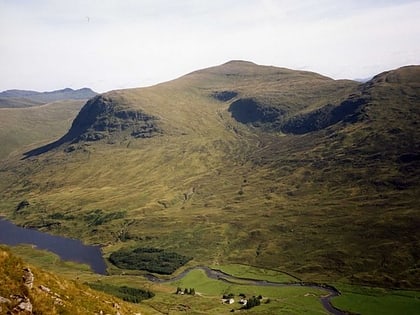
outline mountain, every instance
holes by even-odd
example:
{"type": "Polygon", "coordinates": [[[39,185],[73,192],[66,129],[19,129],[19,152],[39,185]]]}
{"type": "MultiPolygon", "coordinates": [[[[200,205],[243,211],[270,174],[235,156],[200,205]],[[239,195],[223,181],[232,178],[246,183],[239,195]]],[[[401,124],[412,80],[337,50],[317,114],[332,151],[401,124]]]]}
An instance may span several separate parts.
{"type": "Polygon", "coordinates": [[[88,99],[95,96],[97,93],[88,88],[84,88],[76,90],[69,88],[65,88],[65,89],[47,92],[41,92],[22,90],[9,90],[0,92],[0,108],[9,108],[26,107],[38,105],[52,102],[62,100],[68,100],[72,99],[77,100],[84,99],[88,99]]]}
{"type": "Polygon", "coordinates": [[[241,263],[286,271],[306,281],[345,282],[392,287],[418,288],[420,243],[418,206],[420,158],[419,134],[420,66],[410,66],[379,74],[364,84],[349,80],[335,80],[315,73],[261,65],[243,61],[232,61],[225,64],[193,72],[175,80],[146,88],[112,91],[90,99],[75,118],[68,132],[56,141],[25,153],[24,160],[9,161],[0,166],[0,212],[15,222],[53,233],[76,237],[91,243],[108,244],[104,249],[106,256],[121,248],[137,246],[166,249],[193,259],[191,264],[216,265],[226,263],[241,263]],[[23,210],[16,206],[24,200],[29,203],[23,210]]]}
{"type": "Polygon", "coordinates": [[[282,68],[258,66],[252,63],[243,61],[233,61],[219,67],[215,67],[195,72],[177,80],[150,89],[135,89],[109,92],[90,100],[78,115],[68,133],[61,139],[55,143],[28,153],[29,157],[66,142],[73,143],[83,140],[92,141],[124,135],[135,138],[149,137],[163,132],[160,121],[162,116],[167,125],[166,132],[173,133],[176,129],[180,132],[189,132],[188,122],[184,120],[178,122],[178,117],[172,115],[174,110],[165,97],[158,97],[155,93],[163,92],[169,97],[179,101],[183,115],[188,115],[188,120],[194,121],[203,117],[202,107],[190,108],[191,104],[183,104],[183,98],[188,102],[193,88],[206,90],[202,96],[204,102],[216,101],[225,103],[229,102],[228,110],[233,118],[239,122],[269,130],[279,131],[287,118],[317,106],[319,102],[326,102],[343,99],[358,83],[346,80],[335,81],[329,78],[313,73],[301,71],[295,71],[282,68]],[[160,104],[148,104],[141,100],[141,104],[133,104],[140,97],[149,95],[160,104]],[[317,94],[323,97],[314,98],[317,94]]]}

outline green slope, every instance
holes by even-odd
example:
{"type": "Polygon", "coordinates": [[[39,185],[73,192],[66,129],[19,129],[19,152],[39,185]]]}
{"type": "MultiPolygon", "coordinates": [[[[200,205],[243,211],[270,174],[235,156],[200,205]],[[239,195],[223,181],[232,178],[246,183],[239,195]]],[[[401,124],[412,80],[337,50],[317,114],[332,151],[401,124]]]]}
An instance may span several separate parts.
{"type": "Polygon", "coordinates": [[[237,262],[283,270],[305,280],[354,282],[396,287],[419,287],[418,257],[420,241],[418,230],[420,219],[417,198],[419,191],[419,134],[418,130],[420,67],[408,67],[382,74],[365,84],[348,81],[336,81],[313,73],[261,66],[246,62],[235,61],[219,66],[194,72],[179,79],[148,88],[113,91],[91,100],[76,117],[69,132],[54,144],[26,153],[26,160],[5,163],[0,170],[1,212],[16,222],[51,232],[109,245],[104,249],[108,254],[122,247],[151,247],[167,249],[194,259],[192,263],[212,264],[237,262]],[[16,212],[16,204],[26,199],[30,205],[16,212]]]}
{"type": "Polygon", "coordinates": [[[68,100],[64,101],[59,101],[43,105],[34,106],[26,108],[0,108],[0,159],[6,158],[10,154],[15,151],[20,150],[31,145],[38,146],[44,143],[49,142],[59,137],[67,131],[72,121],[86,101],[87,100],[68,100]]]}

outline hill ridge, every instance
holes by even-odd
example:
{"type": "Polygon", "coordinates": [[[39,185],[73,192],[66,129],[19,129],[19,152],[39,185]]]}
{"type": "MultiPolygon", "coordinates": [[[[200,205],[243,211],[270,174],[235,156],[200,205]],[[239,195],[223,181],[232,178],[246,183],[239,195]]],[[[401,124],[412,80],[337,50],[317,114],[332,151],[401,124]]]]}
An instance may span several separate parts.
{"type": "MultiPolygon", "coordinates": [[[[309,111],[305,110],[301,113],[290,114],[290,110],[273,106],[258,96],[242,97],[239,92],[233,90],[214,91],[212,96],[225,102],[235,98],[230,104],[228,110],[234,119],[241,123],[264,126],[264,130],[274,130],[289,133],[301,134],[320,130],[342,121],[347,122],[354,122],[362,118],[361,112],[369,97],[365,94],[371,87],[385,80],[380,78],[392,76],[405,71],[411,71],[416,66],[407,66],[397,69],[384,72],[375,76],[366,83],[354,83],[356,89],[343,96],[341,101],[335,104],[327,102],[322,106],[309,111]]],[[[113,133],[125,130],[131,126],[131,137],[148,137],[163,131],[151,122],[158,120],[157,116],[149,115],[140,109],[126,111],[121,117],[111,117],[113,113],[122,109],[113,108],[117,104],[121,105],[121,99],[119,95],[125,91],[144,91],[151,88],[120,90],[103,94],[88,102],[76,118],[69,132],[58,140],[43,147],[26,152],[25,157],[35,156],[48,151],[66,143],[73,143],[81,141],[95,141],[107,138],[113,133]],[[95,124],[95,117],[91,116],[94,111],[97,115],[106,113],[113,122],[95,124]],[[101,110],[98,106],[99,102],[105,107],[101,110]],[[133,129],[136,124],[138,125],[137,132],[133,129]],[[113,102],[112,97],[116,97],[117,101],[113,102]],[[83,134],[90,128],[90,133],[83,134]],[[92,111],[94,103],[97,108],[92,111]],[[86,122],[80,122],[81,118],[86,122]]],[[[175,80],[158,85],[170,85],[177,81],[181,82],[191,76],[197,75],[218,73],[228,71],[233,66],[237,74],[254,75],[256,69],[278,74],[278,71],[285,71],[290,74],[297,75],[302,74],[319,76],[315,73],[268,66],[260,66],[248,61],[238,60],[231,60],[221,65],[195,71],[175,80]],[[249,72],[250,67],[254,72],[249,72]]],[[[334,80],[321,76],[316,78],[333,82],[347,82],[342,80],[334,80]]],[[[194,87],[194,82],[188,83],[194,87]]]]}
{"type": "Polygon", "coordinates": [[[85,87],[77,89],[67,88],[49,91],[39,91],[31,90],[11,89],[3,91],[0,92],[0,97],[24,97],[42,94],[51,94],[65,92],[85,92],[98,94],[92,90],[92,89],[85,87]]]}
{"type": "Polygon", "coordinates": [[[98,94],[89,88],[83,88],[75,90],[70,88],[64,88],[64,89],[52,91],[44,92],[33,91],[27,90],[20,90],[16,89],[0,92],[0,108],[17,108],[28,107],[45,104],[56,101],[67,100],[79,100],[88,99],[98,94]]]}
{"type": "MultiPolygon", "coordinates": [[[[276,85],[269,87],[269,93],[282,94],[281,89],[289,88],[289,80],[294,84],[298,84],[304,87],[307,81],[315,80],[332,85],[327,89],[335,89],[334,85],[336,81],[312,72],[293,70],[269,66],[261,66],[248,61],[233,60],[221,65],[195,71],[172,81],[159,84],[153,87],[112,91],[101,95],[101,100],[106,100],[108,108],[107,110],[110,115],[112,106],[120,106],[124,98],[120,96],[127,92],[144,93],[160,88],[168,88],[173,98],[178,94],[182,94],[182,89],[207,89],[211,91],[209,95],[216,98],[224,93],[224,97],[229,94],[236,96],[235,103],[230,105],[229,110],[235,118],[242,115],[236,113],[236,108],[242,110],[244,106],[235,106],[247,103],[249,98],[251,106],[257,107],[245,111],[258,112],[261,117],[268,111],[268,121],[272,123],[277,114],[289,112],[291,107],[284,109],[271,106],[271,102],[264,99],[266,95],[265,91],[249,97],[240,91],[250,87],[256,82],[261,85],[260,81],[264,82],[266,75],[269,81],[276,80],[280,82],[278,92],[276,85]],[[221,80],[222,84],[218,89],[218,80],[221,80]],[[216,81],[216,87],[211,83],[216,81]],[[179,86],[174,90],[172,86],[179,86]],[[111,100],[115,98],[115,103],[111,100]]],[[[80,119],[89,112],[86,108],[82,113],[76,117],[73,128],[65,135],[53,144],[25,153],[26,156],[38,155],[67,142],[71,142],[76,136],[75,131],[80,119]]],[[[84,140],[94,141],[110,137],[110,133],[105,130],[96,130],[95,135],[86,136],[84,140]]],[[[158,115],[152,114],[148,115],[147,111],[140,106],[135,111],[144,113],[135,119],[139,124],[143,116],[150,122],[152,117],[156,122],[158,115]]],[[[305,99],[301,101],[301,107],[305,106],[306,99],[313,98],[310,94],[315,88],[306,93],[305,99]]],[[[151,127],[153,132],[160,132],[154,123],[151,127]]],[[[112,134],[125,128],[117,127],[116,130],[111,130],[112,134]]],[[[94,124],[94,117],[89,117],[90,123],[94,124]]],[[[259,121],[265,122],[267,118],[262,117],[259,121]]],[[[85,106],[92,107],[92,103],[88,102],[85,106]]],[[[132,123],[133,119],[126,116],[128,120],[132,123]]],[[[338,83],[339,87],[348,83],[338,83]]],[[[134,106],[128,103],[124,106],[134,106]]],[[[136,137],[136,131],[131,135],[136,137]]],[[[160,115],[165,117],[165,112],[160,115]]],[[[168,116],[167,120],[173,118],[168,116]]]]}

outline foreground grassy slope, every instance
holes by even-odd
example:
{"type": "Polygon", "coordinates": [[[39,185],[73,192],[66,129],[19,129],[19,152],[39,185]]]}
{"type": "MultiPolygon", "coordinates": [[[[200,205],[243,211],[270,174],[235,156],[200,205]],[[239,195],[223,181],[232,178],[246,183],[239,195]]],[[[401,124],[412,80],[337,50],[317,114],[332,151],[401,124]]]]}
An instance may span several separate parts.
{"type": "MultiPolygon", "coordinates": [[[[14,255],[6,248],[0,246],[0,296],[10,301],[0,303],[0,314],[9,314],[15,308],[18,303],[11,295],[15,295],[27,297],[32,305],[32,314],[98,314],[102,312],[105,314],[115,314],[119,312],[122,314],[153,314],[154,312],[148,312],[146,307],[128,303],[106,294],[90,289],[86,286],[74,281],[69,280],[30,265],[30,269],[34,277],[33,288],[26,288],[22,280],[23,269],[29,267],[26,263],[14,255]]],[[[26,314],[24,311],[18,314],[26,314]]]]}
{"type": "Polygon", "coordinates": [[[174,81],[148,88],[116,91],[100,96],[80,113],[66,137],[52,150],[36,151],[25,160],[4,164],[0,170],[1,212],[16,222],[50,232],[81,238],[88,242],[107,244],[106,255],[122,247],[149,247],[164,248],[195,259],[191,262],[214,265],[237,262],[283,270],[305,280],[365,283],[384,286],[419,287],[419,213],[417,198],[419,191],[419,132],[416,125],[419,117],[419,88],[420,76],[418,66],[382,74],[363,86],[351,81],[335,81],[316,74],[271,67],[263,67],[244,62],[231,62],[222,66],[198,71],[174,81]],[[138,128],[145,130],[152,125],[154,131],[137,137],[138,128]],[[30,204],[16,212],[16,205],[26,199],[30,204]],[[311,124],[311,131],[301,127],[303,122],[311,124]]]}
{"type": "Polygon", "coordinates": [[[34,106],[25,108],[0,108],[0,159],[6,158],[10,154],[23,148],[33,146],[38,146],[44,143],[49,142],[59,137],[67,131],[72,121],[86,101],[87,100],[68,100],[66,101],[59,101],[43,105],[34,106]]]}

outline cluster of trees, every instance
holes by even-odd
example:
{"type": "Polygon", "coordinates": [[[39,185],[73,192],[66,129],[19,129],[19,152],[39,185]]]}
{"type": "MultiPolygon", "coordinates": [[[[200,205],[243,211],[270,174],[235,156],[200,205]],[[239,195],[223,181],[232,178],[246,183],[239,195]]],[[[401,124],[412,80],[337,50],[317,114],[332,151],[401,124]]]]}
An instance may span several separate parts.
{"type": "Polygon", "coordinates": [[[166,251],[162,249],[152,248],[140,248],[142,247],[131,250],[125,250],[123,249],[112,253],[109,259],[111,263],[122,269],[139,270],[145,270],[151,272],[162,274],[170,274],[183,265],[193,258],[191,258],[172,252],[166,251]]]}
{"type": "Polygon", "coordinates": [[[193,288],[185,288],[183,291],[181,287],[177,287],[176,294],[182,294],[182,293],[186,295],[195,295],[195,289],[193,288]]]}
{"type": "Polygon", "coordinates": [[[246,309],[250,309],[256,306],[259,306],[261,303],[262,296],[261,295],[257,297],[253,296],[253,297],[247,299],[247,302],[246,305],[242,308],[246,309]]]}
{"type": "Polygon", "coordinates": [[[115,296],[129,302],[134,303],[139,303],[143,300],[151,298],[155,295],[153,292],[136,288],[124,286],[117,286],[98,282],[96,283],[87,283],[87,285],[93,289],[107,293],[115,296]]]}

